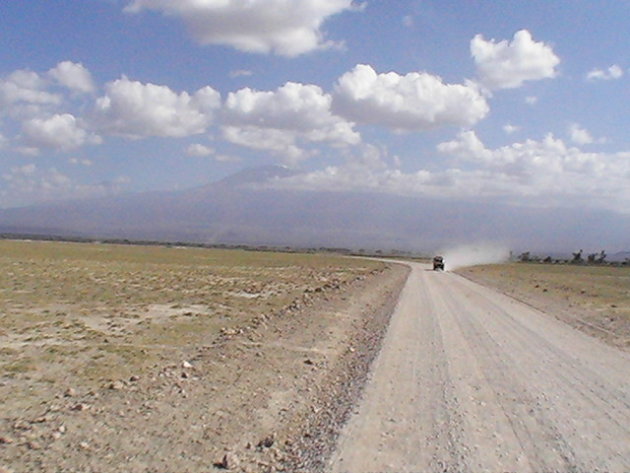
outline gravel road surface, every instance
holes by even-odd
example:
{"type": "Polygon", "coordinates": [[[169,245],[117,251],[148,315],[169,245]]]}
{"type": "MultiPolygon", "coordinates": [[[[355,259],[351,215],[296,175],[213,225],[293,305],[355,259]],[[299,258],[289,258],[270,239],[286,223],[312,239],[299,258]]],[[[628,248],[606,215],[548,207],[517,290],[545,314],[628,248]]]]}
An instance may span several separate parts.
{"type": "Polygon", "coordinates": [[[332,473],[475,472],[610,472],[630,472],[630,355],[602,343],[528,306],[452,273],[434,272],[424,265],[413,264],[411,273],[398,303],[380,353],[374,364],[363,397],[342,433],[330,465],[332,473]]]}

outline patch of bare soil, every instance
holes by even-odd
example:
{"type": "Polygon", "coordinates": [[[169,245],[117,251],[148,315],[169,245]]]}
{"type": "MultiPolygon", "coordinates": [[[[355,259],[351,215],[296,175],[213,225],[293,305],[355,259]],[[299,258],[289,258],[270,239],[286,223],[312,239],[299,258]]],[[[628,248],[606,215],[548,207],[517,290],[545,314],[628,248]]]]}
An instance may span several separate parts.
{"type": "Polygon", "coordinates": [[[565,265],[514,264],[466,267],[458,269],[457,273],[480,284],[496,289],[503,293],[555,317],[576,328],[611,345],[630,351],[630,269],[621,267],[592,267],[565,265]]]}
{"type": "MultiPolygon", "coordinates": [[[[334,446],[336,437],[362,387],[371,362],[377,353],[392,311],[409,270],[401,265],[388,265],[347,281],[329,282],[319,287],[305,289],[303,294],[280,309],[248,319],[245,325],[228,326],[205,343],[192,343],[167,361],[162,357],[150,368],[123,379],[114,379],[97,387],[54,383],[39,393],[26,392],[3,401],[0,419],[0,472],[179,472],[207,472],[224,470],[246,472],[302,471],[309,472],[321,471],[334,446]]],[[[153,317],[165,317],[177,307],[148,307],[153,317]]],[[[21,347],[6,347],[11,353],[21,347]]]]}

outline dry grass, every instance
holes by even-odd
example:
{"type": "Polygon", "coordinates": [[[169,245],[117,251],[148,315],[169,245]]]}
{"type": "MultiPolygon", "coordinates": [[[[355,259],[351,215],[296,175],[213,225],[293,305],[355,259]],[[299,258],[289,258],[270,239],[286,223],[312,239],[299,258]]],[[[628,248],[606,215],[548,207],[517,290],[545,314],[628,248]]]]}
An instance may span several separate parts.
{"type": "Polygon", "coordinates": [[[0,344],[3,348],[0,363],[0,380],[26,379],[35,382],[65,382],[94,384],[130,375],[162,359],[179,359],[188,347],[211,343],[223,329],[243,325],[260,314],[269,314],[286,306],[303,294],[327,283],[348,281],[379,267],[381,263],[331,256],[219,250],[46,242],[0,241],[0,344]]]}

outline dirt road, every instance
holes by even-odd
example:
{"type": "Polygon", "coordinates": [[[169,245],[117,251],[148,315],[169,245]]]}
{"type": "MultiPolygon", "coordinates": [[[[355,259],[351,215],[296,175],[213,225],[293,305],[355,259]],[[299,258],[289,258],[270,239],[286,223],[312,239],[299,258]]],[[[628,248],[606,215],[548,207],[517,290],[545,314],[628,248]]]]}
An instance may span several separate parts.
{"type": "Polygon", "coordinates": [[[630,472],[630,356],[525,305],[454,274],[433,272],[415,263],[394,314],[380,354],[376,360],[362,400],[343,431],[329,468],[334,473],[389,472],[630,472]]]}

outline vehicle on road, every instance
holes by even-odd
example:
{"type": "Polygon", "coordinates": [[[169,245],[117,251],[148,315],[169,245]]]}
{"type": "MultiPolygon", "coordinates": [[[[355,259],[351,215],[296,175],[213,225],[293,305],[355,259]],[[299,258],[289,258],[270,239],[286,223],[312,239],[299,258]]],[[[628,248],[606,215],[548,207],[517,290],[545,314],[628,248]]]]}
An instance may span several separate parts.
{"type": "Polygon", "coordinates": [[[440,270],[444,271],[445,267],[444,262],[444,260],[442,256],[435,256],[433,259],[433,270],[437,271],[440,270]]]}

